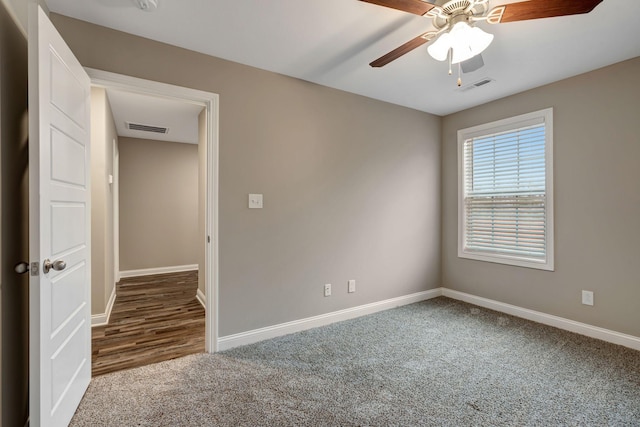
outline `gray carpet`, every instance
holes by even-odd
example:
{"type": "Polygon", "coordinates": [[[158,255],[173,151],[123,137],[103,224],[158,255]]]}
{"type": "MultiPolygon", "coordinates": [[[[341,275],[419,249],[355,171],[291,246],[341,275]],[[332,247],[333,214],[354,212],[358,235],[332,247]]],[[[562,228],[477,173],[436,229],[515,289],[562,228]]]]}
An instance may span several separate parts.
{"type": "Polygon", "coordinates": [[[211,355],[201,354],[94,378],[71,424],[75,426],[554,426],[640,426],[640,352],[556,329],[441,297],[431,300],[211,355]]]}

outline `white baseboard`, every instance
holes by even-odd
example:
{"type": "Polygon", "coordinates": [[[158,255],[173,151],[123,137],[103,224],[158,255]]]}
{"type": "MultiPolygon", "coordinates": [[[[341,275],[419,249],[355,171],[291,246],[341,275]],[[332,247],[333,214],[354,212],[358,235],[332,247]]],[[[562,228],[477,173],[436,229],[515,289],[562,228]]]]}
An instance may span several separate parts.
{"type": "Polygon", "coordinates": [[[198,300],[205,310],[206,310],[206,296],[198,287],[196,295],[196,299],[198,300]]]}
{"type": "Polygon", "coordinates": [[[516,306],[485,298],[453,290],[446,288],[442,288],[442,295],[454,299],[462,301],[493,310],[565,330],[601,340],[631,348],[636,350],[640,350],[640,338],[564,318],[516,306]]]}
{"type": "MultiPolygon", "coordinates": [[[[640,337],[629,335],[560,317],[465,293],[445,288],[437,288],[431,290],[342,310],[321,315],[222,337],[218,339],[218,351],[221,351],[285,335],[350,319],[404,305],[443,296],[462,301],[482,307],[572,332],[631,348],[640,351],[640,337]]],[[[206,300],[198,290],[198,299],[206,300]]]]}
{"type": "Polygon", "coordinates": [[[98,326],[103,326],[107,324],[109,320],[112,309],[115,302],[116,296],[116,288],[114,284],[112,292],[108,301],[105,309],[105,313],[101,314],[93,315],[91,317],[91,327],[98,326]]]}
{"type": "Polygon", "coordinates": [[[221,351],[293,333],[350,319],[425,300],[437,297],[442,295],[442,288],[439,288],[359,306],[334,312],[298,320],[226,336],[218,338],[217,350],[221,351]]]}
{"type": "Polygon", "coordinates": [[[119,276],[120,278],[135,277],[151,275],[173,273],[189,271],[198,270],[199,267],[198,264],[193,264],[191,265],[172,266],[166,267],[162,267],[143,269],[120,271],[119,276]]]}

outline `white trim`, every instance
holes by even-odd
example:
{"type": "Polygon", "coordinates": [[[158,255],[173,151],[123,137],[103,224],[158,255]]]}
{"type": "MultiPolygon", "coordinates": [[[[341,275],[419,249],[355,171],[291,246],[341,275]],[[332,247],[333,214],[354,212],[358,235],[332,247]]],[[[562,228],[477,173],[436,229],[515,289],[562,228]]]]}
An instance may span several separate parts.
{"type": "Polygon", "coordinates": [[[203,307],[206,311],[206,297],[204,293],[199,289],[197,289],[196,298],[198,301],[203,307]]]}
{"type": "Polygon", "coordinates": [[[94,327],[99,326],[103,326],[108,324],[112,309],[115,302],[116,296],[116,288],[114,284],[112,292],[108,301],[105,309],[105,313],[101,314],[91,315],[91,326],[94,327]]]}
{"type": "Polygon", "coordinates": [[[207,112],[207,194],[206,235],[212,239],[206,247],[205,276],[206,302],[207,308],[205,322],[205,351],[214,353],[217,349],[218,325],[218,288],[219,284],[218,263],[219,248],[218,243],[218,227],[219,167],[219,94],[147,80],[85,67],[93,85],[118,89],[141,94],[180,100],[186,102],[205,107],[207,112]]]}
{"type": "Polygon", "coordinates": [[[633,336],[575,321],[568,319],[520,307],[485,298],[453,290],[446,288],[442,288],[442,295],[454,299],[462,301],[493,310],[536,322],[601,340],[631,348],[636,350],[640,350],[640,337],[633,336]]]}
{"type": "Polygon", "coordinates": [[[113,146],[112,155],[113,156],[112,163],[113,184],[112,185],[112,209],[113,231],[113,258],[114,280],[116,283],[120,281],[120,253],[119,248],[120,244],[119,217],[120,212],[119,193],[119,138],[115,138],[113,146]]]}
{"type": "Polygon", "coordinates": [[[92,85],[100,87],[117,89],[140,94],[173,99],[178,99],[181,101],[205,107],[215,99],[217,101],[218,95],[209,92],[148,80],[133,77],[85,67],[85,70],[91,79],[92,85]]]}
{"type": "Polygon", "coordinates": [[[226,336],[219,338],[218,343],[218,350],[221,351],[285,335],[350,319],[421,301],[431,299],[442,295],[442,288],[437,288],[429,290],[346,309],[298,320],[240,333],[226,336]]]}
{"type": "Polygon", "coordinates": [[[162,267],[143,269],[120,271],[119,274],[120,278],[124,278],[144,276],[162,274],[182,272],[198,270],[198,264],[191,264],[193,265],[170,266],[166,267],[162,267]]]}
{"type": "Polygon", "coordinates": [[[205,314],[206,318],[205,337],[205,351],[212,353],[218,351],[218,339],[219,263],[219,229],[218,224],[219,188],[219,98],[217,94],[207,100],[207,159],[206,218],[206,234],[209,238],[205,247],[205,314]]]}
{"type": "Polygon", "coordinates": [[[633,336],[556,316],[461,292],[446,288],[436,288],[430,290],[325,314],[271,326],[226,336],[218,338],[218,351],[222,351],[293,333],[338,322],[437,297],[443,296],[525,319],[583,335],[640,351],[640,337],[633,336]]]}

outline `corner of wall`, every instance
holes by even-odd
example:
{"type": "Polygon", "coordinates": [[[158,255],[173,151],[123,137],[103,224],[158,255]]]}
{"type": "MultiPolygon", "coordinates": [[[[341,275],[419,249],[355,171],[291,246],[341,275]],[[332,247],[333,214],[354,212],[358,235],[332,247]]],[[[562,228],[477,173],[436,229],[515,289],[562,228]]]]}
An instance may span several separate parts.
{"type": "Polygon", "coordinates": [[[28,1],[24,0],[0,0],[4,5],[7,11],[11,17],[17,25],[19,29],[26,38],[27,34],[28,16],[28,1]]]}

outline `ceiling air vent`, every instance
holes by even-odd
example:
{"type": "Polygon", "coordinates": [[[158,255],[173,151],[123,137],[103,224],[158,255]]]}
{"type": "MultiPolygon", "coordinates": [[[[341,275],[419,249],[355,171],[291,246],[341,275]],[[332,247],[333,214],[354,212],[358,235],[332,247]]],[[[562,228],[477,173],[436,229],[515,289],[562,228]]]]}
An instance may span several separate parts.
{"type": "Polygon", "coordinates": [[[489,84],[495,81],[494,79],[490,78],[484,78],[480,80],[463,86],[458,89],[459,91],[464,92],[489,84]]]}
{"type": "Polygon", "coordinates": [[[126,128],[130,130],[158,133],[162,134],[166,134],[169,132],[169,128],[165,127],[149,125],[141,124],[136,123],[126,122],[126,128]]]}

